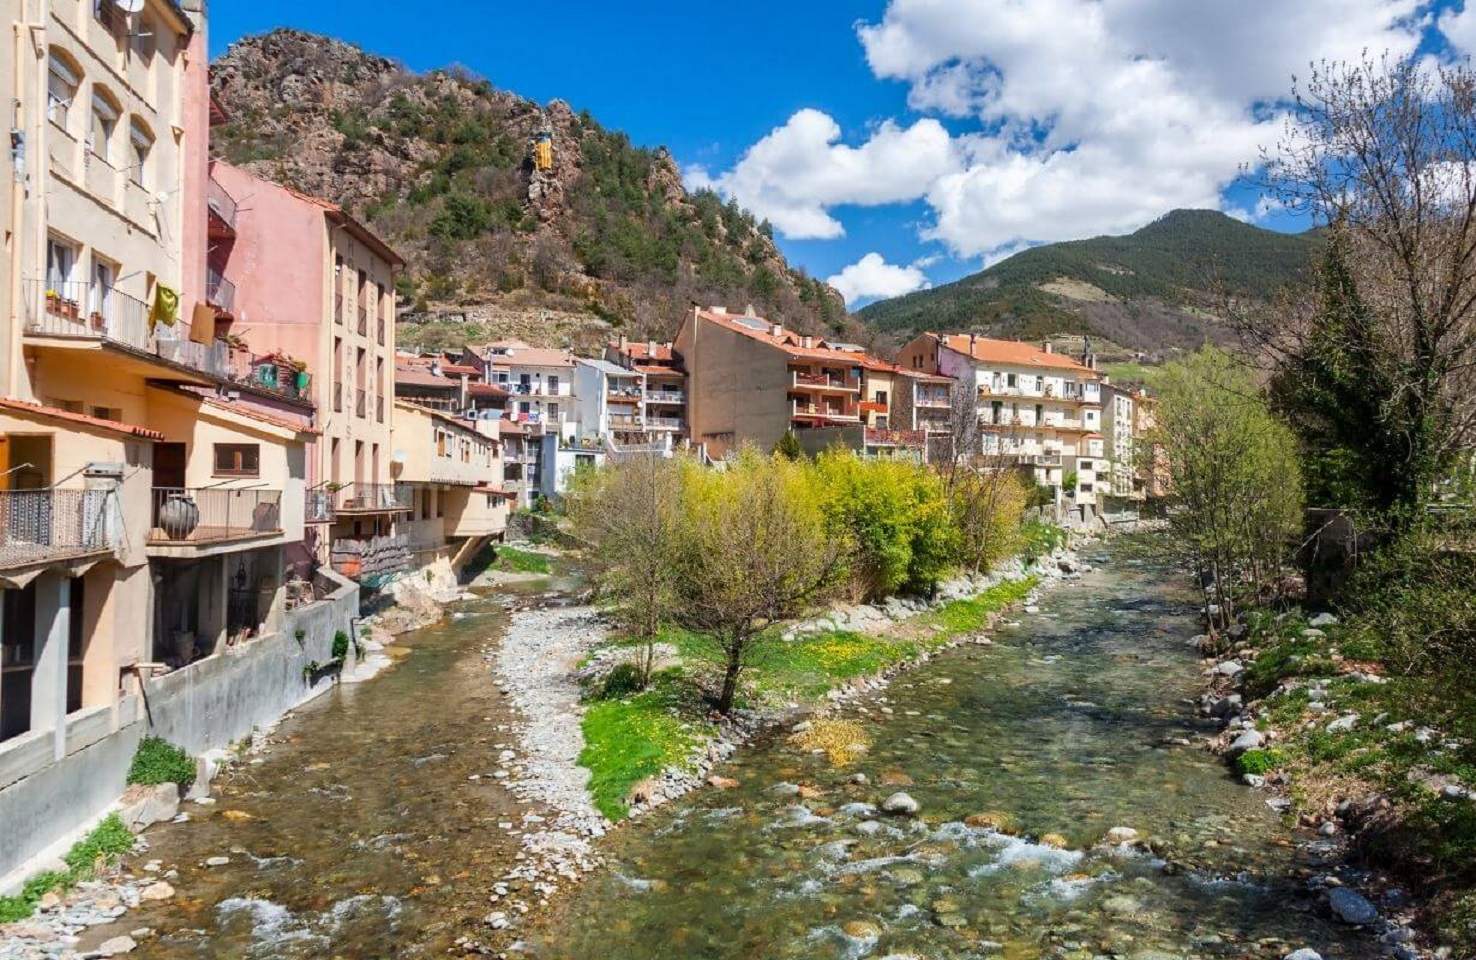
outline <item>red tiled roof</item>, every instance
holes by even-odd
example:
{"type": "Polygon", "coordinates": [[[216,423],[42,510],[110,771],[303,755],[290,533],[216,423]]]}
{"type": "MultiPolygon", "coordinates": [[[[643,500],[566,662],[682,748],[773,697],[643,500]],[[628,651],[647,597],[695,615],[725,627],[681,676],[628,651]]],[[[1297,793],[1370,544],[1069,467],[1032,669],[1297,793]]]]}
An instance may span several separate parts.
{"type": "Polygon", "coordinates": [[[811,346],[804,346],[805,336],[784,329],[777,335],[771,332],[772,324],[764,318],[697,310],[697,316],[736,332],[780,349],[793,358],[846,364],[880,370],[891,370],[893,365],[860,351],[834,349],[822,338],[811,337],[811,346]],[[740,320],[762,325],[763,330],[750,326],[740,320]]]}
{"type": "Polygon", "coordinates": [[[474,366],[451,363],[442,363],[441,368],[443,374],[450,374],[474,376],[480,374],[480,369],[474,366]]]}
{"type": "Polygon", "coordinates": [[[617,340],[609,344],[615,350],[635,360],[651,359],[668,361],[673,359],[673,345],[669,342],[656,344],[653,352],[649,342],[645,341],[637,342],[627,342],[623,348],[617,340]]]}
{"type": "Polygon", "coordinates": [[[164,441],[164,435],[160,432],[147,428],[110,420],[16,399],[0,398],[0,407],[54,419],[77,423],[122,434],[152,441],[164,441]]]}
{"type": "Polygon", "coordinates": [[[638,372],[640,372],[650,375],[663,375],[681,377],[686,377],[685,371],[665,366],[642,364],[636,364],[633,369],[638,372]]]}
{"type": "Polygon", "coordinates": [[[320,435],[322,431],[307,424],[296,422],[283,418],[276,417],[258,409],[208,398],[201,398],[204,404],[252,419],[258,420],[272,425],[299,433],[314,435],[320,435]]]}
{"type": "Polygon", "coordinates": [[[460,385],[455,381],[432,373],[427,369],[405,366],[397,363],[395,369],[395,378],[396,384],[402,384],[455,390],[460,385]]]}
{"type": "Polygon", "coordinates": [[[954,334],[939,336],[941,343],[956,352],[978,360],[1016,365],[1048,367],[1097,376],[1096,372],[1064,354],[1049,353],[1026,342],[954,334]]]}
{"type": "Polygon", "coordinates": [[[467,385],[469,395],[476,396],[505,397],[510,396],[509,391],[495,384],[480,382],[472,382],[467,385]]]}

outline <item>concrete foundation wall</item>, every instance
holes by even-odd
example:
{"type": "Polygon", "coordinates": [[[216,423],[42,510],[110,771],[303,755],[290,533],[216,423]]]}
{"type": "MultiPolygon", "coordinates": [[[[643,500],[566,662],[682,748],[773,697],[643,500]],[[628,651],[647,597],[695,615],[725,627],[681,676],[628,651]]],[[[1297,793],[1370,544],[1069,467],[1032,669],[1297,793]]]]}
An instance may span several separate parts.
{"type": "Polygon", "coordinates": [[[163,737],[193,754],[223,747],[278,719],[286,712],[330,688],[330,678],[311,685],[304,679],[304,668],[310,661],[328,662],[335,632],[350,631],[359,606],[358,586],[327,571],[323,573],[339,585],[327,599],[283,614],[283,630],[148,682],[143,696],[122,697],[114,713],[106,709],[100,737],[89,732],[98,725],[99,711],[80,711],[68,718],[66,756],[52,763],[49,752],[27,750],[28,737],[9,742],[0,754],[0,768],[10,770],[0,794],[0,891],[10,888],[40,867],[40,859],[56,855],[73,837],[101,817],[124,790],[126,776],[139,740],[147,734],[163,737]],[[299,628],[305,632],[301,645],[294,635],[299,628]]]}

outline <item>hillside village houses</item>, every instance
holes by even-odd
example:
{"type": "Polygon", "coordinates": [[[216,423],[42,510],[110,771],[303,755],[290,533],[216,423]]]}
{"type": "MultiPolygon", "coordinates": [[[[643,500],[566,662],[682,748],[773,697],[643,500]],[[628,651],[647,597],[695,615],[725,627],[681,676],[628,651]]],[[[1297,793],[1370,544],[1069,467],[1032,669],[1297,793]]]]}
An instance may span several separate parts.
{"type": "Polygon", "coordinates": [[[1083,517],[1120,478],[1114,468],[1152,412],[1140,394],[1118,399],[1104,418],[1102,380],[1089,364],[1012,342],[927,334],[906,347],[900,365],[745,312],[695,308],[671,343],[613,341],[595,358],[506,340],[424,357],[398,352],[395,279],[405,262],[350,211],[210,157],[210,131],[232,108],[210,97],[202,0],[147,0],[136,14],[89,0],[10,3],[13,70],[0,70],[0,99],[11,107],[13,173],[0,201],[6,243],[0,261],[0,325],[0,684],[0,889],[36,859],[55,853],[117,800],[138,740],[152,733],[197,754],[228,745],[331,683],[302,668],[330,661],[335,635],[354,631],[362,595],[416,581],[420,571],[451,582],[487,542],[503,538],[511,511],[561,494],[576,471],[636,452],[692,448],[714,460],[749,442],[768,450],[791,430],[811,452],[838,444],[868,455],[951,458],[955,390],[966,383],[986,424],[986,451],[1018,458],[1043,483],[1059,487],[1076,474],[1068,504],[1083,517]]]}

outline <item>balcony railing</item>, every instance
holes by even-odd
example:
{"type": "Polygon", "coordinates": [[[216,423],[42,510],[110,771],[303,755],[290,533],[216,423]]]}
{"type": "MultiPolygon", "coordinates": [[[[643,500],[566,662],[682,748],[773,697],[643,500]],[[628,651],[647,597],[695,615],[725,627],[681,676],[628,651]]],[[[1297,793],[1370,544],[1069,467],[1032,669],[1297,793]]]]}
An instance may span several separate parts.
{"type": "Polygon", "coordinates": [[[333,521],[336,513],[335,507],[336,491],[328,489],[328,484],[321,484],[305,490],[305,508],[304,519],[306,523],[329,523],[333,521]]]}
{"type": "Polygon", "coordinates": [[[647,403],[677,404],[681,404],[685,402],[685,394],[680,391],[648,390],[646,394],[647,403]]]}
{"type": "Polygon", "coordinates": [[[681,418],[665,417],[646,417],[646,423],[648,427],[656,429],[668,429],[679,430],[684,427],[684,422],[681,418]]]}
{"type": "Polygon", "coordinates": [[[367,416],[367,393],[365,389],[358,387],[355,391],[355,415],[362,418],[367,416]]]}
{"type": "Polygon", "coordinates": [[[113,491],[47,488],[34,490],[0,490],[0,568],[9,568],[110,550],[114,545],[111,526],[108,522],[108,503],[113,491]]]}
{"type": "Polygon", "coordinates": [[[609,416],[609,422],[612,427],[620,427],[633,428],[640,427],[643,423],[643,418],[635,415],[613,414],[609,416]]]}
{"type": "Polygon", "coordinates": [[[236,225],[237,209],[236,201],[230,195],[218,182],[211,178],[207,184],[207,204],[209,212],[215,217],[229,230],[233,231],[236,225]]]}
{"type": "Polygon", "coordinates": [[[153,491],[152,519],[148,542],[154,544],[214,542],[256,537],[281,532],[280,509],[281,491],[256,488],[174,488],[156,487],[153,491]]]}
{"type": "Polygon", "coordinates": [[[922,407],[929,407],[934,408],[949,407],[951,404],[950,396],[946,392],[942,393],[921,393],[917,396],[916,405],[922,407]]]}
{"type": "Polygon", "coordinates": [[[792,417],[799,418],[806,418],[813,417],[839,421],[858,422],[860,416],[853,410],[848,410],[844,407],[838,408],[815,404],[803,404],[796,400],[791,400],[792,417]]]}
{"type": "Polygon", "coordinates": [[[234,313],[235,285],[214,268],[207,268],[206,289],[206,296],[207,302],[226,313],[234,313]]]}
{"type": "Polygon", "coordinates": [[[27,311],[26,334],[33,336],[99,341],[221,378],[230,376],[229,347],[222,341],[214,339],[207,343],[192,341],[189,323],[177,317],[173,324],[149,323],[149,305],[112,287],[84,282],[49,283],[35,279],[27,281],[27,311]]]}
{"type": "Polygon", "coordinates": [[[859,381],[845,376],[838,376],[834,374],[808,372],[795,369],[792,374],[792,386],[799,388],[818,388],[832,390],[859,391],[859,381]]]}
{"type": "Polygon", "coordinates": [[[411,506],[411,492],[409,486],[404,484],[385,484],[353,482],[338,491],[336,510],[341,513],[366,513],[408,511],[411,506]]]}

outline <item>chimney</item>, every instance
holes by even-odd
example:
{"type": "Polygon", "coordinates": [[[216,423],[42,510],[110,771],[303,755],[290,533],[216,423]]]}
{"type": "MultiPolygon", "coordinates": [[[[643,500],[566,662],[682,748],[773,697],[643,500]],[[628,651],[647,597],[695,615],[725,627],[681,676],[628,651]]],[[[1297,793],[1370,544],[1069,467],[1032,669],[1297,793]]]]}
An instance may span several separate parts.
{"type": "Polygon", "coordinates": [[[649,358],[654,359],[657,351],[658,343],[654,340],[649,340],[647,344],[649,358]]]}
{"type": "Polygon", "coordinates": [[[770,334],[775,337],[781,337],[785,333],[782,324],[776,323],[771,323],[770,328],[770,334]]]}
{"type": "Polygon", "coordinates": [[[442,372],[441,361],[438,359],[433,359],[431,365],[431,373],[435,376],[441,376],[442,372]]]}
{"type": "Polygon", "coordinates": [[[970,355],[974,354],[976,346],[977,338],[976,334],[970,332],[969,337],[969,351],[970,355]]]}
{"type": "Polygon", "coordinates": [[[744,312],[745,316],[756,316],[755,307],[750,303],[746,305],[744,312]]]}
{"type": "Polygon", "coordinates": [[[814,337],[807,335],[802,338],[802,343],[805,348],[813,348],[813,338],[814,337]]]}
{"type": "Polygon", "coordinates": [[[629,345],[627,337],[622,333],[619,338],[618,344],[620,352],[624,353],[629,345]]]}
{"type": "Polygon", "coordinates": [[[727,311],[725,306],[719,305],[710,306],[710,312],[721,315],[726,315],[727,311]]]}
{"type": "Polygon", "coordinates": [[[1043,342],[1042,348],[1044,353],[1049,354],[1053,354],[1053,344],[1051,341],[1047,340],[1043,342]]]}

